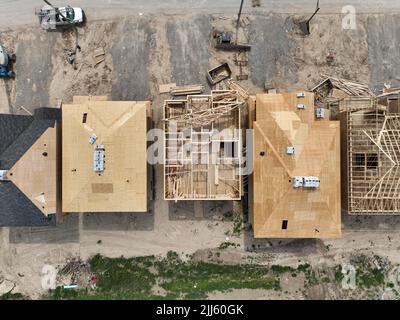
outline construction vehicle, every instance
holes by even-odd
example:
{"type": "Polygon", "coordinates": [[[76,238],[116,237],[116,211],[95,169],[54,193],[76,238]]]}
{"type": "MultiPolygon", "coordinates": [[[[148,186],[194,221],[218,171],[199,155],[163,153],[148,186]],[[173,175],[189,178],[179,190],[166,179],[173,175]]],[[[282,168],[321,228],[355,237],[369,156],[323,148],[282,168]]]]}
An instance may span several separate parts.
{"type": "Polygon", "coordinates": [[[85,15],[83,9],[76,7],[72,7],[68,5],[64,7],[55,7],[51,5],[48,1],[45,1],[47,4],[40,9],[35,12],[38,17],[42,28],[47,30],[61,28],[69,27],[80,24],[84,23],[85,15]]]}
{"type": "Polygon", "coordinates": [[[251,45],[239,44],[237,43],[232,41],[232,37],[231,33],[214,31],[213,36],[213,38],[216,39],[215,49],[228,50],[243,51],[247,51],[251,49],[251,45]]]}
{"type": "Polygon", "coordinates": [[[15,62],[16,58],[15,54],[14,54],[10,56],[5,48],[5,47],[0,44],[0,77],[5,78],[13,78],[15,77],[15,73],[11,70],[10,69],[10,64],[14,62],[15,62]]]}

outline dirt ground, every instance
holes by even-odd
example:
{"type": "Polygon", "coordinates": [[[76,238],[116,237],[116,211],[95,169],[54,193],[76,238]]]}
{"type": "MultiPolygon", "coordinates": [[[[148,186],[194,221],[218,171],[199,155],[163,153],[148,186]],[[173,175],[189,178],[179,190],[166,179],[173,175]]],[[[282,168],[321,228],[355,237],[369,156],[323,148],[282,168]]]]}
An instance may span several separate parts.
{"type": "MultiPolygon", "coordinates": [[[[230,235],[235,223],[227,217],[232,213],[241,214],[239,203],[207,203],[204,218],[196,218],[191,204],[167,202],[162,199],[163,185],[163,173],[161,164],[154,167],[155,197],[149,212],[142,214],[91,214],[69,215],[55,226],[42,228],[0,228],[0,279],[10,280],[17,286],[13,289],[37,299],[42,292],[41,275],[43,266],[47,264],[58,266],[68,258],[76,256],[86,259],[97,253],[112,257],[124,256],[163,255],[170,250],[180,253],[192,253],[217,247],[224,242],[234,242],[240,246],[220,255],[225,263],[239,263],[249,258],[261,264],[297,265],[300,261],[316,266],[327,264],[331,266],[349,261],[352,255],[358,253],[376,254],[387,258],[393,263],[400,263],[400,217],[350,217],[343,212],[343,238],[336,240],[254,240],[250,231],[243,231],[239,237],[230,235]]],[[[78,41],[82,51],[78,53],[76,70],[66,62],[64,49],[73,49],[75,37],[72,32],[45,32],[36,25],[2,32],[0,41],[17,55],[15,82],[0,80],[0,112],[23,114],[42,106],[56,106],[60,100],[70,102],[73,95],[108,95],[115,100],[152,100],[153,127],[162,127],[161,107],[168,94],[158,94],[158,85],[170,82],[185,85],[201,83],[210,91],[205,75],[207,70],[224,61],[229,61],[235,76],[240,71],[233,61],[233,53],[217,52],[211,45],[212,28],[234,31],[234,16],[206,14],[146,14],[94,21],[78,29],[78,41]],[[98,47],[103,47],[106,53],[104,62],[96,65],[91,53],[98,47]]],[[[240,31],[240,41],[248,40],[252,47],[248,56],[249,67],[242,69],[250,78],[240,83],[253,93],[262,92],[266,83],[282,90],[309,89],[318,82],[320,72],[369,83],[375,89],[381,88],[384,82],[391,82],[393,86],[399,85],[400,54],[393,39],[400,15],[358,15],[357,30],[342,30],[340,15],[318,15],[313,22],[311,35],[306,38],[299,34],[294,21],[300,17],[278,14],[259,13],[248,15],[249,23],[243,25],[240,31]],[[326,57],[331,52],[335,57],[332,64],[327,64],[326,57]]],[[[299,299],[299,293],[289,287],[286,293],[262,292],[250,290],[235,290],[229,293],[216,293],[210,298],[277,299],[299,299]]],[[[320,298],[317,287],[315,295],[320,298]]]]}

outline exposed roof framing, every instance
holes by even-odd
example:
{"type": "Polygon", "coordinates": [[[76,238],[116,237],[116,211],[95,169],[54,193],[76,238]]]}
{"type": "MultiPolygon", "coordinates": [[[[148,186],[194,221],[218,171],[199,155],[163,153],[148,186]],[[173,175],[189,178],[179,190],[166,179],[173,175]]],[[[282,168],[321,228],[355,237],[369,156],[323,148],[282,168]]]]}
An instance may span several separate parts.
{"type": "Polygon", "coordinates": [[[242,154],[242,139],[240,129],[240,108],[245,103],[239,101],[237,91],[226,90],[212,91],[210,95],[190,95],[184,100],[166,100],[164,106],[164,127],[165,131],[164,148],[164,197],[168,200],[227,200],[240,199],[242,194],[241,164],[242,154]]]}

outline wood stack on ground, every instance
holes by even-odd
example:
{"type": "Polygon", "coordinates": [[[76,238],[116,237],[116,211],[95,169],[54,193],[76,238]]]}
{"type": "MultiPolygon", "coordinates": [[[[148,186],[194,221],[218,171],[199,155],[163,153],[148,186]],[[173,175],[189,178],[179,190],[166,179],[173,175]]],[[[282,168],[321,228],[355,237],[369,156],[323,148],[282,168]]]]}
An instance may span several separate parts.
{"type": "Polygon", "coordinates": [[[166,84],[160,84],[159,87],[159,93],[161,94],[165,93],[169,93],[170,92],[172,88],[176,87],[176,83],[168,83],[166,84]]]}
{"type": "Polygon", "coordinates": [[[190,85],[186,86],[176,86],[172,88],[171,87],[170,93],[174,96],[186,95],[197,94],[201,94],[204,90],[204,86],[202,85],[190,85]]]}
{"type": "Polygon", "coordinates": [[[248,89],[244,89],[243,87],[233,80],[231,79],[226,80],[226,82],[227,85],[230,90],[234,90],[237,91],[240,97],[243,101],[247,101],[247,100],[249,97],[249,91],[248,89]]]}
{"type": "Polygon", "coordinates": [[[369,89],[368,85],[351,81],[344,79],[337,78],[325,75],[320,75],[324,80],[311,90],[315,92],[325,96],[329,95],[330,91],[333,89],[337,89],[341,91],[349,96],[374,96],[373,92],[369,89]]]}
{"type": "Polygon", "coordinates": [[[373,102],[375,95],[366,84],[359,83],[345,79],[337,78],[325,75],[320,76],[324,79],[311,90],[315,95],[315,103],[318,107],[323,108],[331,109],[333,118],[341,110],[343,110],[343,106],[351,100],[351,103],[355,102],[363,104],[367,101],[373,102]]]}
{"type": "Polygon", "coordinates": [[[89,284],[92,275],[88,264],[83,262],[79,259],[73,259],[68,261],[66,265],[59,270],[58,275],[58,281],[67,286],[72,285],[77,285],[81,288],[89,284]]]}
{"type": "Polygon", "coordinates": [[[93,57],[95,64],[96,67],[97,65],[105,60],[105,52],[103,48],[101,47],[96,49],[95,49],[93,53],[93,57]]]}

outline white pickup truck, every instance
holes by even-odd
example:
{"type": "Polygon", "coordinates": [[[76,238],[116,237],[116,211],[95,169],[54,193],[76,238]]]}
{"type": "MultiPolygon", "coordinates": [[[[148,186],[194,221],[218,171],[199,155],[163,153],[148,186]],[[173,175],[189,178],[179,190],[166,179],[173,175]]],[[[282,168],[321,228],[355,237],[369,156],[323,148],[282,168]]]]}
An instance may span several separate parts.
{"type": "Polygon", "coordinates": [[[41,26],[45,29],[55,29],[58,27],[67,27],[73,25],[78,25],[84,23],[85,17],[84,11],[81,8],[68,6],[57,8],[46,5],[35,13],[38,15],[41,26]]]}

